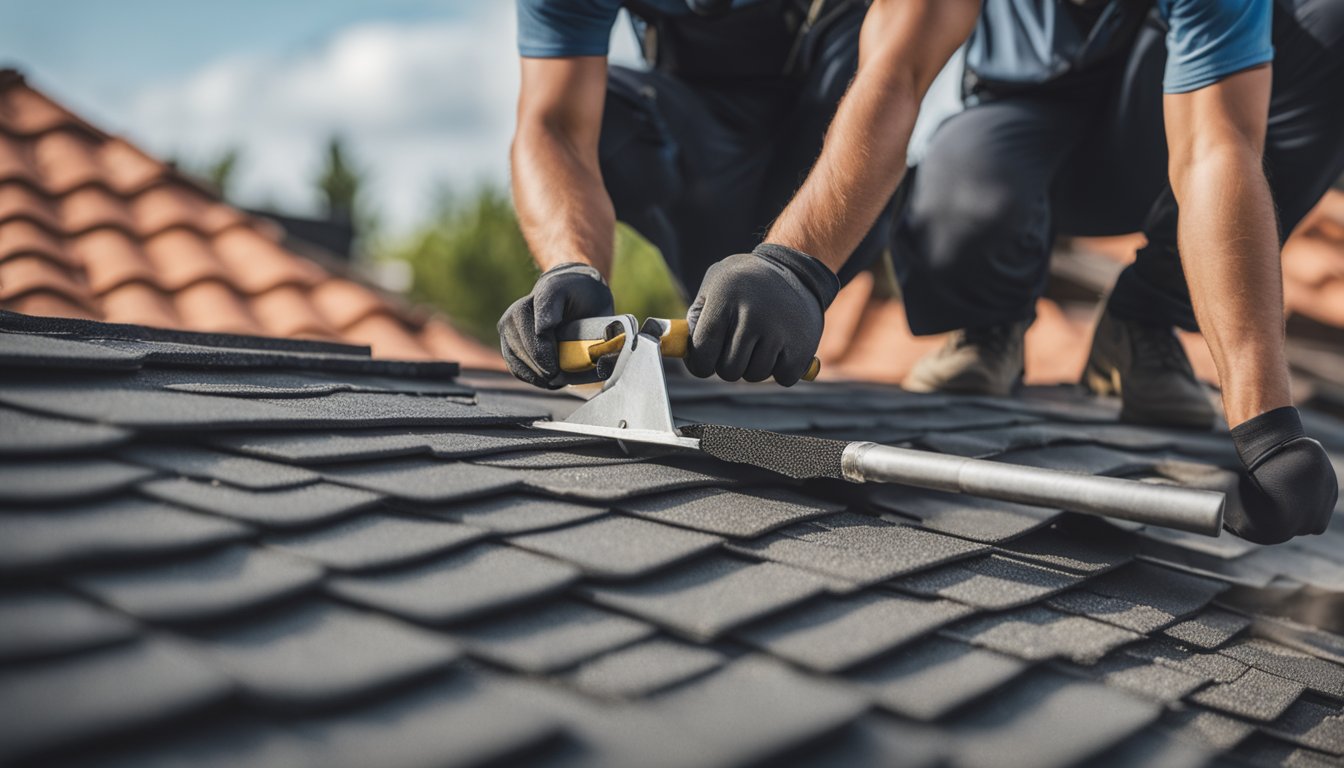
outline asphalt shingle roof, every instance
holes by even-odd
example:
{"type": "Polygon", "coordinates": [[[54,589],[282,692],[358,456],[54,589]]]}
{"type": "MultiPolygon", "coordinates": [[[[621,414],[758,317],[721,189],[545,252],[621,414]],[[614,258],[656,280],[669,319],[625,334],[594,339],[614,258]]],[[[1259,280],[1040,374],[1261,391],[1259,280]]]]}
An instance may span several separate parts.
{"type": "MultiPolygon", "coordinates": [[[[845,761],[921,765],[1205,765],[1218,758],[1331,764],[1344,750],[1344,529],[1270,549],[1110,524],[1069,514],[899,488],[796,481],[688,455],[624,454],[612,443],[528,431],[538,411],[564,412],[578,401],[521,390],[503,376],[456,377],[452,366],[371,360],[358,348],[0,316],[0,579],[0,763],[52,765],[423,765],[834,764],[845,761]]],[[[1111,471],[1154,474],[1173,461],[1231,461],[1206,438],[1165,431],[1113,426],[1111,408],[1050,391],[1012,402],[912,395],[865,385],[811,385],[784,391],[670,379],[675,412],[831,436],[902,432],[913,445],[1111,471]]],[[[1338,432],[1320,431],[1336,458],[1344,455],[1338,432]]]]}

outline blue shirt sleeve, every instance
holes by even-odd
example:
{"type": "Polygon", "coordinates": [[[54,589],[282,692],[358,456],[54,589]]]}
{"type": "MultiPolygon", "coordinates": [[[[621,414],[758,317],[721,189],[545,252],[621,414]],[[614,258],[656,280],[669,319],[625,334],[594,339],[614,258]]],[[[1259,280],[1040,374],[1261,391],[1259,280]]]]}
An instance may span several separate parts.
{"type": "Polygon", "coordinates": [[[1166,38],[1167,58],[1163,84],[1165,93],[1185,93],[1208,86],[1234,73],[1272,60],[1271,25],[1272,0],[1159,0],[1158,7],[1170,27],[1166,38]]]}
{"type": "Polygon", "coordinates": [[[611,32],[623,0],[516,0],[518,27],[518,47],[521,57],[546,58],[576,56],[607,56],[611,32]]]}

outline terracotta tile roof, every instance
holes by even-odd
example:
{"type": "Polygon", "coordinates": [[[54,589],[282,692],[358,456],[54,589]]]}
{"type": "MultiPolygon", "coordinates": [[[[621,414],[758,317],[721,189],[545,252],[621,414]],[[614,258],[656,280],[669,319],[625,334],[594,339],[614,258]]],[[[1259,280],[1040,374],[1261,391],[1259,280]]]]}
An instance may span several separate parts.
{"type": "Polygon", "coordinates": [[[124,140],[105,134],[30,86],[14,71],[0,71],[0,307],[28,314],[82,318],[167,328],[317,339],[369,345],[375,356],[409,359],[447,358],[469,367],[501,368],[499,354],[459,332],[444,318],[417,311],[342,274],[338,265],[321,265],[284,247],[277,227],[243,213],[124,140]]]}
{"type": "MultiPolygon", "coordinates": [[[[942,344],[943,336],[917,337],[911,336],[900,299],[881,289],[872,274],[864,273],[843,289],[826,315],[826,329],[819,354],[824,363],[823,378],[858,379],[900,383],[920,356],[942,344]]],[[[1332,335],[1344,330],[1344,192],[1333,188],[1293,233],[1283,249],[1285,300],[1290,317],[1305,318],[1327,328],[1332,335]]],[[[1027,384],[1052,384],[1078,381],[1091,341],[1091,328],[1097,308],[1090,302],[1060,302],[1045,298],[1037,303],[1038,318],[1026,337],[1027,384]]],[[[1138,233],[1124,236],[1073,238],[1069,246],[1096,254],[1118,264],[1129,264],[1145,239],[1138,233]]],[[[1180,332],[1180,337],[1198,376],[1216,384],[1217,372],[1201,334],[1180,332]]],[[[1113,270],[1105,270],[1108,284],[1113,270]]]]}

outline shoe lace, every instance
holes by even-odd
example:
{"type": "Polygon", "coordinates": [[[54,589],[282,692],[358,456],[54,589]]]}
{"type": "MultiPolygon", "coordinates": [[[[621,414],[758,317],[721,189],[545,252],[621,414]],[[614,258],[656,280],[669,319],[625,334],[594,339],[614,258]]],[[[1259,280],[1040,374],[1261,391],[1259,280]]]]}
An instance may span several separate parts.
{"type": "Polygon", "coordinates": [[[1187,366],[1187,359],[1179,340],[1170,329],[1136,325],[1132,326],[1136,361],[1139,366],[1166,369],[1184,370],[1187,366]]]}

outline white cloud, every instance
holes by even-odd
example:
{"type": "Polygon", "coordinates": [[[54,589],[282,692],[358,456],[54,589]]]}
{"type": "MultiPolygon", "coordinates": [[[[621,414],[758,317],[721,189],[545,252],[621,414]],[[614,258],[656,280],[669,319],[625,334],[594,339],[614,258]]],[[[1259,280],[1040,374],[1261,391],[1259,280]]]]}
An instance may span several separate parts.
{"type": "Polygon", "coordinates": [[[468,186],[483,178],[504,184],[507,174],[507,149],[513,128],[518,69],[514,43],[513,3],[479,3],[476,13],[465,18],[416,24],[364,23],[345,28],[315,47],[293,52],[227,57],[180,79],[143,89],[120,110],[126,133],[156,153],[199,159],[212,157],[228,146],[240,146],[244,152],[234,196],[246,205],[272,202],[300,212],[314,208],[312,182],[326,138],[336,131],[348,137],[360,161],[372,172],[370,193],[393,228],[404,229],[426,210],[438,184],[468,186]]]}

